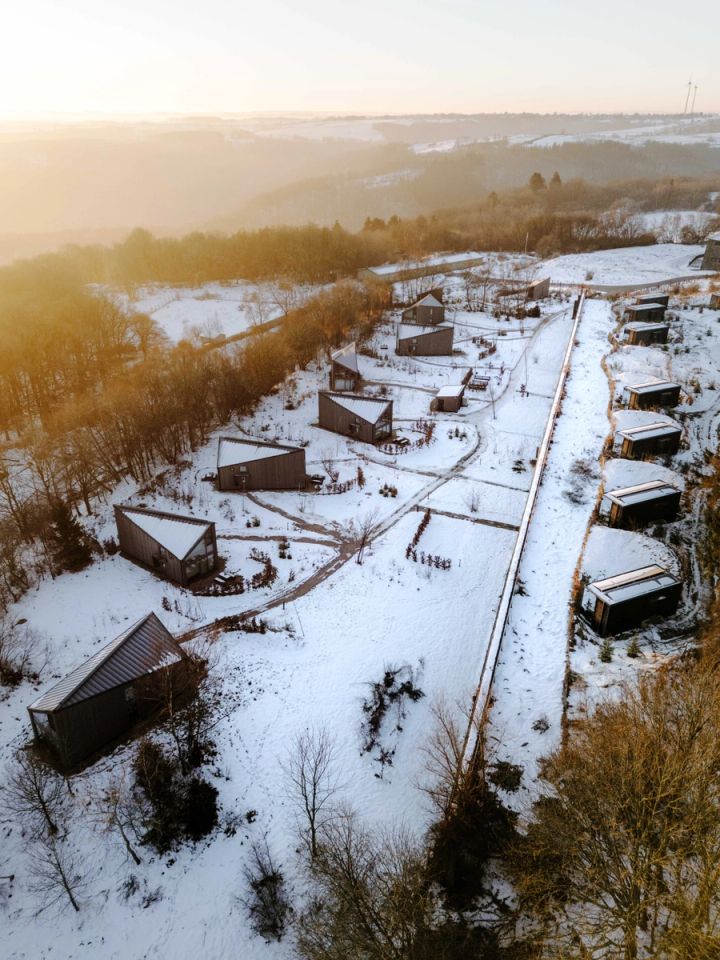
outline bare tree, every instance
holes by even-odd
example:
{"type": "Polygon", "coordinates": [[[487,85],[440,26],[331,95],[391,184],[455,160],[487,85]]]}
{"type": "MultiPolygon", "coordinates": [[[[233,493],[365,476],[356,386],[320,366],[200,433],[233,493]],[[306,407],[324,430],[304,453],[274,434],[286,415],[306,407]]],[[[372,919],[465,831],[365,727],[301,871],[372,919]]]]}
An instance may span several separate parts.
{"type": "Polygon", "coordinates": [[[339,476],[339,471],[338,471],[334,460],[331,453],[326,451],[322,457],[322,465],[331,483],[337,483],[339,476]]]}
{"type": "Polygon", "coordinates": [[[336,747],[334,739],[325,728],[312,728],[297,735],[283,767],[292,791],[292,799],[297,808],[303,827],[302,832],[312,859],[318,854],[318,833],[333,817],[332,803],[342,786],[338,779],[334,768],[336,759],[336,747]]]}
{"type": "Polygon", "coordinates": [[[32,832],[40,835],[46,832],[53,837],[59,833],[58,819],[62,804],[64,781],[57,773],[29,752],[20,750],[15,755],[15,761],[8,774],[5,806],[9,811],[19,817],[32,832]]]}
{"type": "Polygon", "coordinates": [[[122,771],[109,785],[98,801],[96,818],[104,832],[118,834],[128,855],[136,865],[140,865],[142,861],[131,840],[131,835],[137,843],[139,839],[138,823],[140,816],[140,810],[132,789],[128,784],[122,771]]]}
{"type": "Polygon", "coordinates": [[[376,531],[378,519],[378,511],[373,509],[360,517],[357,523],[357,539],[358,551],[356,557],[356,562],[361,565],[363,561],[364,552],[367,545],[373,537],[376,531]]]}
{"type": "Polygon", "coordinates": [[[33,877],[30,890],[42,899],[45,909],[60,902],[66,897],[76,912],[80,911],[78,897],[84,883],[76,862],[66,842],[51,834],[44,834],[36,838],[31,854],[31,862],[33,877]]]}

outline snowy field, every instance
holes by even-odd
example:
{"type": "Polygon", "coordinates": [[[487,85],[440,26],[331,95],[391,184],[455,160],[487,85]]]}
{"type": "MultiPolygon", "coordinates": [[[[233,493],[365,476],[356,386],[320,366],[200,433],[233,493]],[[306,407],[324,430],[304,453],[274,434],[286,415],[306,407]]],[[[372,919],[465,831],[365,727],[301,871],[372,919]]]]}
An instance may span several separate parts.
{"type": "MultiPolygon", "coordinates": [[[[122,306],[151,316],[171,342],[176,343],[184,339],[215,338],[220,336],[229,337],[251,330],[256,325],[277,319],[284,313],[284,304],[279,301],[278,291],[271,284],[255,284],[244,281],[223,283],[208,283],[195,287],[163,285],[151,285],[140,287],[130,293],[118,291],[114,294],[122,306]]],[[[300,302],[310,292],[310,288],[295,293],[296,301],[300,302]]]]}
{"type": "MultiPolygon", "coordinates": [[[[445,280],[448,315],[457,330],[453,357],[395,358],[392,314],[358,359],[367,392],[393,400],[396,431],[409,440],[408,453],[390,452],[330,433],[317,426],[317,389],[328,385],[325,362],[297,371],[249,416],[228,424],[188,459],[164,471],[144,490],[126,483],[84,523],[101,542],[113,536],[112,501],[165,509],[215,521],[223,569],[249,577],[258,570],[257,547],[269,553],[279,575],[271,587],[220,597],[174,587],[118,555],[103,557],[85,571],[41,582],[11,611],[39,633],[49,656],[39,685],[24,683],[0,703],[0,764],[31,735],[24,707],[57,679],[151,609],[176,634],[208,635],[220,617],[249,612],[266,620],[267,633],[214,632],[213,661],[222,683],[225,711],[214,732],[220,754],[206,773],[219,791],[221,827],[206,840],[161,858],[144,849],[142,866],[132,867],[123,849],[92,824],[107,778],[127,769],[135,746],[124,743],[74,779],[68,843],[87,877],[80,913],[38,910],[22,832],[15,823],[4,821],[0,876],[15,875],[10,887],[0,884],[0,956],[25,960],[228,957],[290,959],[292,942],[269,945],[251,933],[241,901],[249,842],[267,837],[298,906],[303,901],[295,822],[281,765],[294,735],[312,725],[332,729],[342,761],[343,795],[371,822],[423,829],[431,816],[419,785],[425,777],[423,748],[433,729],[432,704],[466,705],[475,690],[572,326],[571,301],[557,294],[541,305],[541,317],[522,321],[465,309],[461,277],[445,280]],[[228,494],[203,478],[214,472],[219,434],[304,444],[309,474],[335,472],[344,492],[228,494]],[[392,764],[362,747],[363,699],[389,666],[406,666],[425,695],[381,730],[392,764]],[[429,414],[430,401],[438,387],[458,382],[470,366],[490,377],[490,391],[467,394],[469,402],[456,414],[429,414]],[[375,531],[361,563],[357,563],[357,530],[370,517],[375,531]],[[406,553],[426,509],[432,517],[411,558],[406,553]],[[480,360],[479,336],[496,345],[496,352],[480,360]],[[428,420],[435,424],[432,442],[421,445],[428,420]],[[130,873],[138,877],[137,889],[127,893],[130,873]],[[278,555],[286,539],[291,557],[278,555]]],[[[601,457],[607,439],[620,425],[669,415],[607,409],[624,384],[646,372],[682,383],[685,448],[672,464],[658,463],[657,477],[677,480],[703,448],[717,444],[720,421],[720,313],[673,304],[669,347],[633,348],[616,345],[617,311],[599,296],[586,302],[572,354],[572,366],[524,553],[493,687],[492,729],[499,757],[525,767],[524,787],[513,802],[526,811],[540,757],[558,743],[561,729],[572,590],[576,575],[597,576],[656,560],[679,570],[685,561],[663,538],[588,526],[602,487],[647,480],[649,465],[601,457]]],[[[648,271],[671,270],[691,249],[668,246],[557,259],[553,280],[570,283],[583,269],[620,283],[644,282],[648,271]]],[[[571,714],[638,666],[620,648],[610,665],[598,662],[598,645],[590,638],[572,651],[571,714]]],[[[224,303],[243,313],[218,287],[218,300],[203,299],[206,287],[164,302],[165,290],[144,291],[139,303],[153,314],[224,303]]],[[[643,638],[643,664],[656,654],[652,629],[643,638]]]]}
{"type": "MultiPolygon", "coordinates": [[[[242,868],[249,839],[267,836],[297,896],[295,824],[280,766],[294,734],[310,725],[328,725],[336,735],[347,795],[369,819],[422,829],[430,814],[418,785],[425,775],[422,749],[433,729],[433,703],[468,704],[482,663],[571,324],[569,301],[548,300],[539,318],[520,323],[462,310],[460,279],[446,284],[460,343],[456,356],[443,358],[395,358],[392,324],[382,327],[359,364],[370,393],[383,393],[394,402],[397,432],[410,441],[408,453],[394,454],[318,428],[316,391],[327,384],[326,364],[297,372],[251,415],[217,433],[304,443],[309,473],[335,471],[346,492],[226,494],[202,478],[215,469],[217,436],[143,490],[126,483],[84,523],[101,542],[113,537],[112,500],[185,513],[215,521],[223,571],[250,576],[259,569],[252,550],[262,547],[279,570],[272,587],[221,598],[173,586],[118,555],[103,557],[83,572],[41,582],[12,612],[37,630],[48,650],[48,666],[36,688],[25,682],[0,705],[0,762],[30,737],[25,706],[52,683],[152,609],[175,634],[197,633],[229,614],[249,612],[267,621],[266,634],[220,633],[213,648],[229,711],[215,730],[219,751],[217,767],[207,771],[220,794],[222,824],[233,815],[243,822],[233,837],[222,832],[167,859],[145,851],[138,892],[126,897],[123,886],[131,870],[123,850],[93,828],[89,816],[108,776],[127,767],[134,745],[123,744],[76,779],[76,806],[67,843],[83,864],[87,881],[79,917],[47,912],[35,915],[21,832],[9,824],[0,856],[0,874],[16,874],[5,906],[0,953],[12,958],[168,956],[290,956],[290,944],[269,946],[251,934],[238,897],[243,893],[242,868]],[[390,720],[382,735],[393,765],[361,750],[362,700],[389,664],[410,668],[425,697],[408,707],[401,733],[390,720]],[[458,381],[471,365],[487,371],[493,392],[473,395],[459,413],[429,415],[430,400],[439,386],[458,381]],[[361,565],[355,561],[358,525],[371,515],[376,533],[361,565]],[[471,337],[481,335],[497,343],[497,352],[483,365],[471,337]],[[432,514],[412,561],[405,552],[426,509],[432,514]],[[428,419],[436,424],[432,443],[419,446],[428,419]],[[279,543],[287,539],[291,558],[281,559],[279,543]],[[241,820],[248,809],[258,811],[253,825],[241,820]]],[[[162,294],[157,290],[139,303],[162,314],[162,294]]]]}
{"type": "Polygon", "coordinates": [[[629,286],[660,283],[697,273],[698,278],[704,275],[699,271],[691,271],[690,260],[704,252],[704,246],[666,244],[608,250],[584,254],[570,254],[544,261],[543,266],[545,272],[550,276],[553,283],[586,284],[608,286],[629,286]]]}

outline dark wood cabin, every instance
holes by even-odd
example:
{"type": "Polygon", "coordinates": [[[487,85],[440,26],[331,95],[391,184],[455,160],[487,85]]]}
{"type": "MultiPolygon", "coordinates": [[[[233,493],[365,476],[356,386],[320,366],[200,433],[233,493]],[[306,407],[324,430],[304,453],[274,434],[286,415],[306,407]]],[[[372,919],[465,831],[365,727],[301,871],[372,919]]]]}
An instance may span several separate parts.
{"type": "Polygon", "coordinates": [[[672,455],[678,451],[682,435],[682,429],[679,425],[668,422],[658,422],[650,424],[627,428],[618,432],[621,441],[620,454],[623,458],[639,460],[658,455],[672,455]]]}
{"type": "Polygon", "coordinates": [[[396,356],[452,356],[454,337],[454,328],[450,325],[426,326],[416,324],[402,323],[397,326],[396,339],[396,356]]]}
{"type": "Polygon", "coordinates": [[[124,556],[137,562],[161,576],[182,586],[213,571],[217,563],[217,548],[215,526],[212,522],[156,510],[115,504],[114,508],[120,549],[124,556]]]}
{"type": "Polygon", "coordinates": [[[641,321],[649,323],[662,323],[665,319],[666,306],[654,302],[650,303],[635,304],[626,307],[624,315],[624,319],[631,322],[636,321],[641,321]]]}
{"type": "Polygon", "coordinates": [[[443,323],[445,318],[445,307],[441,300],[432,294],[426,294],[414,304],[402,311],[402,322],[431,326],[443,323]]]}
{"type": "Polygon", "coordinates": [[[666,309],[669,307],[669,295],[658,291],[650,291],[641,295],[636,298],[636,304],[641,305],[656,304],[662,306],[666,309]]]}
{"type": "Polygon", "coordinates": [[[431,412],[442,412],[453,413],[459,411],[464,402],[464,395],[467,384],[460,384],[458,385],[449,385],[440,388],[431,402],[431,412]]]}
{"type": "Polygon", "coordinates": [[[720,233],[715,233],[707,238],[707,243],[702,262],[702,270],[712,270],[720,272],[720,233]]]}
{"type": "Polygon", "coordinates": [[[626,386],[624,390],[624,394],[629,409],[671,408],[677,406],[680,401],[681,386],[675,382],[653,379],[645,382],[626,386]]]}
{"type": "Polygon", "coordinates": [[[593,626],[600,635],[605,636],[618,633],[636,627],[644,621],[653,617],[670,616],[676,612],[682,594],[682,583],[665,569],[657,565],[651,565],[591,583],[587,589],[594,601],[592,609],[593,626]]]}
{"type": "Polygon", "coordinates": [[[336,351],[331,355],[330,378],[330,387],[331,391],[348,392],[355,392],[359,388],[361,381],[355,342],[353,342],[336,351]]]}
{"type": "Polygon", "coordinates": [[[710,299],[710,305],[709,303],[711,309],[720,309],[720,293],[712,293],[710,299]]]}
{"type": "Polygon", "coordinates": [[[638,345],[643,346],[666,343],[668,338],[669,329],[669,325],[665,323],[653,323],[636,322],[626,324],[624,328],[625,342],[629,345],[638,345]]]}
{"type": "Polygon", "coordinates": [[[155,614],[150,613],[88,659],[29,706],[28,710],[35,738],[49,746],[63,768],[70,768],[88,759],[101,749],[126,733],[138,722],[151,716],[164,706],[170,693],[177,699],[189,694],[191,687],[191,673],[187,656],[155,614]]]}
{"type": "Polygon", "coordinates": [[[348,394],[335,393],[321,390],[318,394],[318,417],[320,426],[331,431],[365,442],[374,444],[389,439],[393,431],[393,404],[391,400],[348,394]]]}
{"type": "Polygon", "coordinates": [[[682,492],[671,484],[661,480],[654,480],[648,482],[605,492],[605,498],[609,504],[608,522],[611,527],[630,529],[636,529],[654,521],[673,521],[677,516],[682,492]]]}
{"type": "Polygon", "coordinates": [[[285,490],[303,490],[307,483],[305,450],[303,448],[252,439],[221,437],[218,442],[217,465],[217,477],[218,489],[222,491],[285,490]]]}
{"type": "Polygon", "coordinates": [[[526,296],[526,300],[531,301],[536,301],[545,299],[550,296],[550,277],[545,277],[530,282],[527,287],[526,296]]]}

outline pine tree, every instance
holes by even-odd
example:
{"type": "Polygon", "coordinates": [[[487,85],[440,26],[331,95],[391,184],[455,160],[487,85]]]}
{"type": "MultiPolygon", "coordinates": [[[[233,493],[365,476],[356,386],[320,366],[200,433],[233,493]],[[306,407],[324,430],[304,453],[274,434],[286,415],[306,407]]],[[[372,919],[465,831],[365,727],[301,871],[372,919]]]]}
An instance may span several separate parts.
{"type": "Polygon", "coordinates": [[[611,663],[613,656],[613,647],[610,638],[606,637],[601,645],[599,657],[600,661],[604,663],[611,663]]]}
{"type": "Polygon", "coordinates": [[[562,181],[558,171],[555,171],[552,176],[550,182],[550,188],[554,189],[558,188],[562,186],[562,181]]]}
{"type": "Polygon", "coordinates": [[[542,174],[538,172],[534,172],[531,176],[528,184],[531,190],[535,192],[545,189],[547,185],[545,179],[542,174]]]}
{"type": "Polygon", "coordinates": [[[86,534],[77,519],[73,516],[69,507],[65,502],[57,500],[52,507],[50,522],[50,541],[53,560],[58,572],[68,571],[76,572],[85,568],[91,563],[92,555],[86,534]]]}

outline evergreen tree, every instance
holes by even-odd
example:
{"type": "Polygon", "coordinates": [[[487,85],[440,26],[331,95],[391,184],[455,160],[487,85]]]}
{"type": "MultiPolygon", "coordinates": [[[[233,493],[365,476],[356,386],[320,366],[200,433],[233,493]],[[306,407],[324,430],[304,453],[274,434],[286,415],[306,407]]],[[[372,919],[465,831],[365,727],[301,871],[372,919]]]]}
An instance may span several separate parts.
{"type": "Polygon", "coordinates": [[[556,189],[562,186],[562,181],[558,171],[555,171],[552,176],[550,183],[550,188],[556,189]]]}
{"type": "Polygon", "coordinates": [[[50,520],[50,541],[53,560],[58,572],[68,571],[75,572],[83,569],[89,565],[92,559],[92,554],[87,537],[77,519],[73,516],[69,507],[65,502],[58,500],[52,505],[50,520]]]}
{"type": "Polygon", "coordinates": [[[531,176],[528,184],[531,190],[535,192],[546,189],[547,185],[545,179],[542,174],[538,172],[534,172],[531,176]]]}

